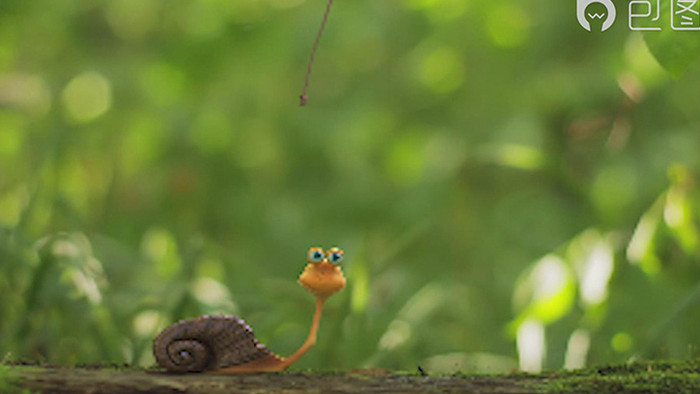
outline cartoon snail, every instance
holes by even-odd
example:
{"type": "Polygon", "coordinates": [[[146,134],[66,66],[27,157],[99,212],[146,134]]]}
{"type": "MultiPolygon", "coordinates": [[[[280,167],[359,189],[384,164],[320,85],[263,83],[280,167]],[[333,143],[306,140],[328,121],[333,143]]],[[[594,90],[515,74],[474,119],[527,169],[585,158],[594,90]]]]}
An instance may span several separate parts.
{"type": "Polygon", "coordinates": [[[226,315],[207,315],[174,323],[162,331],[154,340],[153,351],[158,365],[172,372],[203,372],[227,374],[283,371],[303,356],[309,349],[315,345],[323,306],[326,299],[345,287],[346,280],[340,267],[343,257],[343,250],[334,247],[325,253],[321,247],[311,247],[308,252],[308,263],[299,277],[298,282],[316,297],[316,307],[309,335],[300,348],[291,356],[284,358],[277,356],[255,338],[253,331],[243,320],[236,316],[226,315]]]}

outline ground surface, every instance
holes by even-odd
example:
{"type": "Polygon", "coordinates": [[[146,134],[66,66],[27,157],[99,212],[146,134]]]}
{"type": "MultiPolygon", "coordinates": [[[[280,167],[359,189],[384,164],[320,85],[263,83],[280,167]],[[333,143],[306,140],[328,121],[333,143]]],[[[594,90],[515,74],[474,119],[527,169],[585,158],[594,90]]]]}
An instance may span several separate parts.
{"type": "Polygon", "coordinates": [[[639,362],[631,364],[606,366],[573,372],[557,372],[534,375],[520,374],[485,376],[456,375],[450,376],[423,376],[419,374],[393,374],[388,371],[376,369],[351,371],[347,373],[292,373],[222,376],[198,374],[170,375],[155,371],[109,368],[71,368],[10,365],[0,365],[0,392],[101,393],[215,393],[242,392],[269,393],[450,393],[597,393],[700,393],[700,360],[672,362],[639,362]]]}

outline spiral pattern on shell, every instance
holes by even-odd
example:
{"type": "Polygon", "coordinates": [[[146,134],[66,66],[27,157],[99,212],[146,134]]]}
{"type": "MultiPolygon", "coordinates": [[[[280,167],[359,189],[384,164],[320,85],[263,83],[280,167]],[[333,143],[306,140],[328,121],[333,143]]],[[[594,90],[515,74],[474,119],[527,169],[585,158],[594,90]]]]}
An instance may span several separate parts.
{"type": "Polygon", "coordinates": [[[236,316],[226,315],[213,316],[205,315],[197,318],[180,321],[171,325],[162,331],[155,339],[153,345],[153,351],[158,365],[172,372],[198,372],[223,368],[248,363],[271,352],[255,338],[252,329],[241,319],[236,316]]]}

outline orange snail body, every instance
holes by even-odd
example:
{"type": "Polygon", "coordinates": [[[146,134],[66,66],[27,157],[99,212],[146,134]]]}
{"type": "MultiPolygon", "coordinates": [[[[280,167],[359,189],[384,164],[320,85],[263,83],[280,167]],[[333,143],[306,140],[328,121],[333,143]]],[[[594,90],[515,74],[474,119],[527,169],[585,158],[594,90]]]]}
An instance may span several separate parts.
{"type": "Polygon", "coordinates": [[[291,357],[281,358],[273,353],[256,339],[252,330],[240,317],[229,315],[206,315],[177,322],[164,329],[155,339],[153,345],[154,355],[159,366],[176,373],[197,372],[226,373],[247,373],[277,371],[282,371],[301,357],[315,344],[323,304],[328,297],[344,288],[346,282],[340,267],[343,257],[342,249],[332,248],[325,254],[321,248],[311,248],[308,253],[309,262],[299,278],[299,283],[316,297],[316,307],[310,332],[306,341],[291,357]]]}

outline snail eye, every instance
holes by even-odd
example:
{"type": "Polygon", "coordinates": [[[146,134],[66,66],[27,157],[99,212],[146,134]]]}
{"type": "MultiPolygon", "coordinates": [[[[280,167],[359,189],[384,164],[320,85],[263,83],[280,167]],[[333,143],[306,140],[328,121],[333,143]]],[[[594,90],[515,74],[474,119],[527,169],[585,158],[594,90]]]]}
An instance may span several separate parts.
{"type": "Polygon", "coordinates": [[[307,257],[309,262],[314,263],[321,263],[324,259],[324,253],[322,249],[322,248],[317,247],[313,247],[309,249],[307,257]]]}
{"type": "Polygon", "coordinates": [[[343,252],[341,249],[337,248],[331,248],[327,253],[327,257],[326,257],[328,261],[336,265],[338,265],[342,263],[343,259],[343,252]]]}

